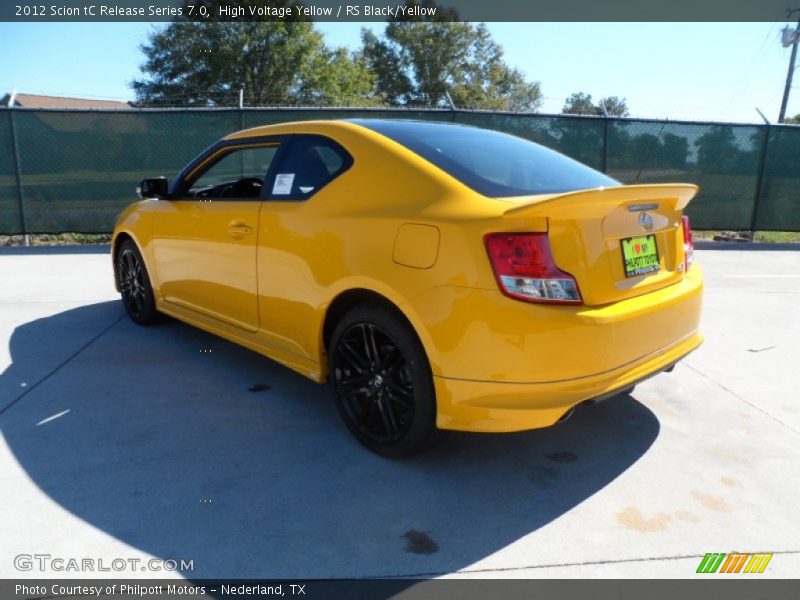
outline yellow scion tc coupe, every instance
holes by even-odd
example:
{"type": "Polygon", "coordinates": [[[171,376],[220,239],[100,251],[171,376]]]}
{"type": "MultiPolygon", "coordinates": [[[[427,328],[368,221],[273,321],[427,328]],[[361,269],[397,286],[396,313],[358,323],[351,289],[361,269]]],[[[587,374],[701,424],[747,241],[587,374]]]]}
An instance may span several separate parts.
{"type": "Polygon", "coordinates": [[[112,246],[115,277],[126,311],[137,324],[151,324],[161,312],[263,354],[319,383],[329,382],[345,425],[362,444],[385,457],[407,456],[428,446],[440,430],[504,432],[551,426],[567,416],[577,404],[623,393],[647,377],[668,369],[700,344],[702,272],[694,261],[691,229],[683,211],[698,189],[688,184],[626,185],[551,150],[521,138],[485,129],[440,123],[394,120],[341,120],[278,124],[233,133],[204,151],[169,183],[163,178],[141,181],[140,200],[119,215],[112,246]]]}

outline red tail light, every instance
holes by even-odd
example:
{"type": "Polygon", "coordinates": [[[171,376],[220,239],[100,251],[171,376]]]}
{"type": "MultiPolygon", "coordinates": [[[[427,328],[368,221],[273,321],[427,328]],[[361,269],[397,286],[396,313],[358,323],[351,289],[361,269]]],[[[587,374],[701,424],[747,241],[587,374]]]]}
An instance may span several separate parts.
{"type": "Polygon", "coordinates": [[[694,258],[693,253],[694,253],[693,236],[690,223],[688,216],[684,215],[682,218],[683,236],[684,241],[685,263],[685,269],[687,272],[693,263],[694,258]]]}
{"type": "Polygon", "coordinates": [[[547,233],[498,233],[485,236],[485,243],[490,261],[499,286],[502,292],[510,297],[530,302],[543,303],[580,304],[582,300],[576,281],[571,275],[560,270],[555,266],[549,244],[547,233]]]}

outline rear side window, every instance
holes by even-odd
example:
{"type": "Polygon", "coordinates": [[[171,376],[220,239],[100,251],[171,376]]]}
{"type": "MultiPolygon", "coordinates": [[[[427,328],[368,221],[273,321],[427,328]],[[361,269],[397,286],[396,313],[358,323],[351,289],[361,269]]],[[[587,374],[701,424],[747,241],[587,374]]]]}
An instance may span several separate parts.
{"type": "Polygon", "coordinates": [[[349,154],[332,140],[317,136],[296,136],[291,140],[290,145],[274,177],[271,192],[272,199],[306,199],[312,195],[349,168],[353,161],[349,154]]]}
{"type": "Polygon", "coordinates": [[[537,194],[558,193],[601,187],[618,186],[619,182],[583,164],[540,145],[518,137],[490,130],[464,126],[414,121],[353,120],[358,124],[371,129],[403,145],[479,193],[491,197],[508,197],[537,194]]]}

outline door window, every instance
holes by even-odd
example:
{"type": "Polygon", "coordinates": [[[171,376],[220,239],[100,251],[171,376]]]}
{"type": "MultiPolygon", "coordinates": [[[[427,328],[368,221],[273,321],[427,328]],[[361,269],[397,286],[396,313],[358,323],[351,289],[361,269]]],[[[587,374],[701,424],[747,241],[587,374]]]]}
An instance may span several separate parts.
{"type": "Polygon", "coordinates": [[[266,175],[278,149],[278,144],[237,149],[229,151],[189,182],[185,197],[201,199],[239,199],[260,198],[266,175]]]}
{"type": "Polygon", "coordinates": [[[352,159],[346,151],[333,141],[323,137],[313,136],[298,136],[293,139],[286,155],[282,160],[272,184],[271,195],[274,200],[306,199],[348,169],[352,164],[352,159]]]}

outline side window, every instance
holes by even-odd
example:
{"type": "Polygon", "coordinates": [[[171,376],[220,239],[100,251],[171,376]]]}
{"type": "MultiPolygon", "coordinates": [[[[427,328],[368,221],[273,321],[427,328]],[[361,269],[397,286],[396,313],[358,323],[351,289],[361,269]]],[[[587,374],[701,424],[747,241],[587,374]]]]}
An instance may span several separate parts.
{"type": "Polygon", "coordinates": [[[348,153],[336,143],[326,138],[314,136],[297,136],[292,142],[275,175],[270,195],[275,199],[306,199],[349,168],[353,161],[348,153]]]}
{"type": "Polygon", "coordinates": [[[184,197],[201,199],[240,198],[260,198],[264,180],[278,149],[278,144],[269,145],[237,149],[227,152],[210,166],[188,181],[188,190],[184,193],[184,197]]]}

